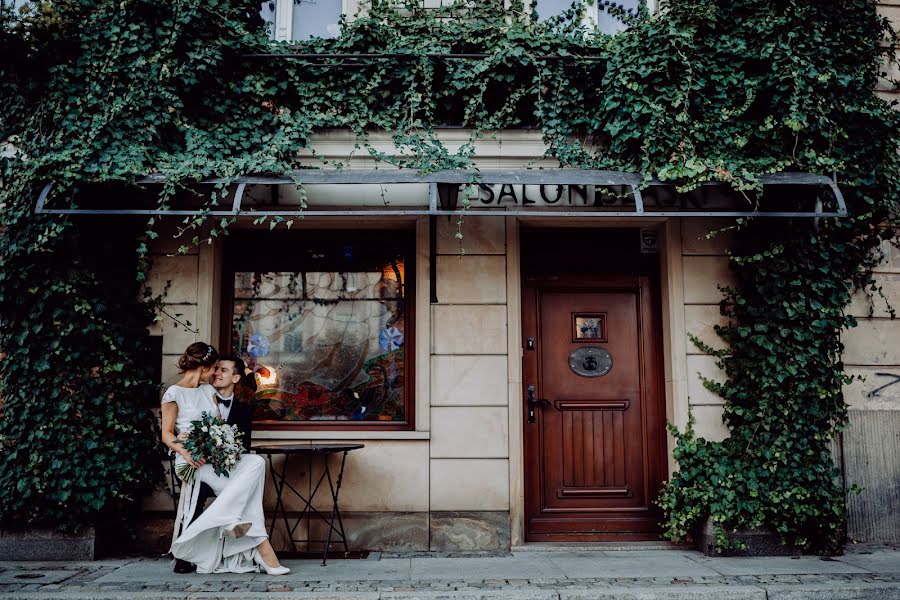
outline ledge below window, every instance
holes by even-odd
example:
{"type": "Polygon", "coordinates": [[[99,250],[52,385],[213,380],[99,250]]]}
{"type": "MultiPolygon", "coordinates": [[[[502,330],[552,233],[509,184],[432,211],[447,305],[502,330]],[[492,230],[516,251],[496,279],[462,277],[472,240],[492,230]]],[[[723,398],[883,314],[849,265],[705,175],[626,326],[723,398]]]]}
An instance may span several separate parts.
{"type": "Polygon", "coordinates": [[[270,440],[289,441],[324,440],[387,440],[391,441],[416,440],[430,440],[430,431],[392,431],[354,430],[350,431],[326,430],[305,431],[301,430],[263,430],[253,432],[252,437],[254,441],[266,441],[270,440]]]}

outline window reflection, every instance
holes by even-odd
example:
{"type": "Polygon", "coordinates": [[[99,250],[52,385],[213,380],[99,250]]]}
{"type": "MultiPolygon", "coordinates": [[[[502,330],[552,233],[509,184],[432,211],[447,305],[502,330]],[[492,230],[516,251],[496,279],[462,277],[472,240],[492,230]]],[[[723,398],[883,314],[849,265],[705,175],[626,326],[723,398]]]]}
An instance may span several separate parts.
{"type": "Polygon", "coordinates": [[[256,394],[255,419],[265,421],[405,421],[405,380],[406,340],[405,265],[402,259],[386,260],[380,268],[345,272],[331,271],[239,271],[235,273],[232,327],[232,347],[255,373],[259,387],[256,394]]]}
{"type": "MultiPolygon", "coordinates": [[[[611,14],[607,5],[598,1],[591,5],[587,6],[587,10],[592,12],[589,20],[596,23],[599,31],[608,34],[614,34],[626,28],[615,10],[611,14]]],[[[534,7],[539,20],[544,20],[558,15],[573,7],[573,0],[535,0],[534,7]]],[[[636,13],[640,5],[640,0],[613,0],[614,5],[619,8],[636,13]]]]}
{"type": "Polygon", "coordinates": [[[264,26],[266,32],[270,39],[274,39],[275,35],[276,8],[276,4],[275,0],[267,0],[260,4],[259,16],[264,26]]]}
{"type": "Polygon", "coordinates": [[[339,24],[342,12],[342,0],[294,0],[292,23],[292,38],[296,40],[306,40],[312,37],[332,38],[340,35],[339,24]]]}

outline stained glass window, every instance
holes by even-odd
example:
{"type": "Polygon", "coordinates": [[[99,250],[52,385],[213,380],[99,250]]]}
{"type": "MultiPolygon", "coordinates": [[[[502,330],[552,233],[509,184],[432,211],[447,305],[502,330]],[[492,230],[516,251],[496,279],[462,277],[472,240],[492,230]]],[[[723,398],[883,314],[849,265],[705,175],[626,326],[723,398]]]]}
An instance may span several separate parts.
{"type": "MultiPolygon", "coordinates": [[[[233,268],[231,332],[232,350],[244,359],[257,380],[254,421],[278,424],[402,425],[408,423],[409,341],[411,322],[409,311],[410,286],[407,276],[410,270],[408,245],[376,242],[372,232],[337,233],[326,240],[323,236],[299,232],[296,244],[270,243],[268,249],[295,257],[291,259],[282,254],[267,269],[264,251],[254,260],[239,255],[233,268]],[[251,269],[244,266],[254,262],[260,265],[251,269]]],[[[406,237],[403,232],[379,232],[387,238],[406,237]]],[[[243,239],[248,252],[256,240],[243,239]]]]}

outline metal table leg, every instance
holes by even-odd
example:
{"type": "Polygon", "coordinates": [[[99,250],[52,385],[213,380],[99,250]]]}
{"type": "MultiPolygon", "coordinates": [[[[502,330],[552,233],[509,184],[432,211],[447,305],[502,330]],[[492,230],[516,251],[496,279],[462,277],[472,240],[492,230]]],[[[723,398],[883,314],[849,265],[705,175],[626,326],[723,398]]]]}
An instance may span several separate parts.
{"type": "Polygon", "coordinates": [[[283,492],[287,484],[286,477],[289,455],[285,453],[285,457],[280,474],[276,472],[274,465],[272,454],[267,454],[273,483],[276,493],[276,502],[269,528],[270,533],[274,533],[274,526],[278,516],[280,514],[285,526],[285,532],[288,537],[293,553],[297,551],[293,535],[293,531],[288,522],[283,496],[283,492]]]}
{"type": "Polygon", "coordinates": [[[345,450],[342,454],[340,470],[335,485],[332,479],[329,465],[326,456],[325,465],[325,469],[327,476],[333,503],[328,532],[323,557],[323,566],[325,566],[333,532],[335,531],[334,524],[335,517],[337,517],[340,529],[339,533],[345,549],[346,554],[349,550],[338,505],[338,497],[341,486],[346,459],[348,452],[345,450]]]}

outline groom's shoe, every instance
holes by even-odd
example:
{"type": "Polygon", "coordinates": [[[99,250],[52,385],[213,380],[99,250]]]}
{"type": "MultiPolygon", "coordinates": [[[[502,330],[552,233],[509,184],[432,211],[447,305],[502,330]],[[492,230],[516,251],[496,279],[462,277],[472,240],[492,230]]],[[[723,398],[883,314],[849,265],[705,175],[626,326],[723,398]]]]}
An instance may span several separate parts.
{"type": "Polygon", "coordinates": [[[195,564],[189,562],[181,559],[175,559],[174,572],[180,574],[184,574],[196,572],[197,568],[195,564]]]}

